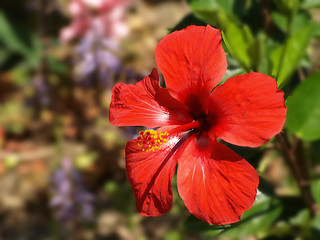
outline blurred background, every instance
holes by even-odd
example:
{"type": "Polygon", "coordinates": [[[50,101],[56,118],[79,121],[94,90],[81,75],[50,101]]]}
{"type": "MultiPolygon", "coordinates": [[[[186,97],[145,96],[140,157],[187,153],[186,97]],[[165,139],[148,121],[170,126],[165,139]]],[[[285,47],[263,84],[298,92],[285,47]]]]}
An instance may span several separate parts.
{"type": "Polygon", "coordinates": [[[1,0],[0,5],[0,240],[75,240],[108,239],[130,240],[163,239],[170,240],[201,239],[320,239],[320,64],[320,0],[111,0],[1,0]],[[112,87],[116,82],[135,83],[148,75],[155,66],[154,53],[159,40],[172,31],[180,29],[192,24],[199,25],[209,24],[223,31],[223,44],[228,58],[228,70],[222,82],[232,76],[252,71],[258,71],[274,77],[287,98],[288,116],[283,132],[262,147],[255,149],[243,148],[229,145],[232,149],[245,158],[258,170],[260,181],[257,198],[252,208],[246,212],[238,223],[224,226],[211,226],[190,215],[176,191],[176,178],[173,179],[174,202],[172,210],[163,216],[152,218],[143,217],[137,213],[131,188],[126,178],[124,148],[127,141],[135,137],[142,128],[130,127],[117,128],[109,124],[108,115],[112,87]]]}

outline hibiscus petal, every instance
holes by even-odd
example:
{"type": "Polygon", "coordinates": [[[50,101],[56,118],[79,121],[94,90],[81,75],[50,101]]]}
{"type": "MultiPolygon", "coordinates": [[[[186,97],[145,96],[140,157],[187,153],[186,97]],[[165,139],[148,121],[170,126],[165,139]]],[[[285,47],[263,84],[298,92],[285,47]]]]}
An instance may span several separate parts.
{"type": "MultiPolygon", "coordinates": [[[[178,148],[180,137],[174,133],[169,135],[170,140],[158,150],[149,152],[143,151],[139,145],[138,147],[138,140],[132,140],[127,143],[126,150],[126,169],[128,178],[133,190],[136,201],[136,206],[139,213],[146,216],[158,216],[163,214],[170,210],[172,206],[172,190],[171,181],[175,171],[175,166],[177,162],[177,158],[175,156],[175,152],[178,148]]],[[[164,132],[166,131],[170,133],[170,131],[165,128],[159,129],[164,132]]]]}
{"type": "Polygon", "coordinates": [[[155,68],[150,75],[134,85],[121,83],[118,83],[114,86],[112,96],[109,113],[109,119],[111,123],[117,126],[144,126],[152,128],[168,125],[183,124],[192,120],[187,108],[184,104],[175,99],[169,94],[167,90],[159,86],[159,76],[157,70],[155,68]]]}
{"type": "Polygon", "coordinates": [[[224,145],[208,138],[210,137],[206,136],[192,135],[184,145],[185,149],[178,161],[178,174],[177,181],[179,193],[189,211],[195,216],[200,219],[211,224],[218,225],[234,223],[239,220],[243,212],[251,207],[255,199],[259,179],[255,170],[250,164],[224,145]]]}
{"type": "Polygon", "coordinates": [[[286,115],[286,109],[284,99],[284,95],[282,91],[277,89],[277,83],[272,77],[259,73],[254,72],[233,77],[229,79],[223,84],[219,86],[212,92],[209,113],[209,120],[211,126],[210,134],[232,144],[251,147],[257,147],[267,142],[272,137],[280,132],[285,121],[286,115]]]}
{"type": "Polygon", "coordinates": [[[157,46],[155,54],[157,65],[163,74],[166,82],[166,86],[172,96],[186,103],[191,104],[199,97],[210,93],[214,86],[216,86],[225,74],[227,67],[226,57],[221,44],[222,39],[219,30],[207,25],[206,27],[200,26],[190,26],[180,31],[176,31],[164,37],[157,46]]]}

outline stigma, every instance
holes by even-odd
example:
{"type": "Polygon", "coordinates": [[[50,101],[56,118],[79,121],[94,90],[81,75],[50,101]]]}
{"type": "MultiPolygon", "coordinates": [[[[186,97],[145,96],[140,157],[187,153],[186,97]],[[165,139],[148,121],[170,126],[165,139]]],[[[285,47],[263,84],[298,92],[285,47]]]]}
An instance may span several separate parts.
{"type": "Polygon", "coordinates": [[[168,138],[169,134],[166,132],[159,131],[153,130],[146,130],[144,131],[140,131],[139,135],[137,138],[138,142],[138,146],[140,146],[142,150],[147,152],[156,150],[161,149],[161,145],[162,145],[168,142],[168,138]]]}

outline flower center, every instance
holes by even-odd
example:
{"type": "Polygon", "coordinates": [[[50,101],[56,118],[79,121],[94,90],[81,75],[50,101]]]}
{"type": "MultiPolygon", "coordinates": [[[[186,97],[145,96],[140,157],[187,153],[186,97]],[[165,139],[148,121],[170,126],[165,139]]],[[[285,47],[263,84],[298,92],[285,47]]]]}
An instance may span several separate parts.
{"type": "Polygon", "coordinates": [[[150,151],[155,151],[156,149],[160,149],[162,145],[168,142],[168,138],[166,138],[170,135],[166,132],[163,133],[162,131],[150,130],[140,131],[138,138],[137,136],[138,144],[138,146],[140,146],[142,150],[147,152],[150,151]]]}

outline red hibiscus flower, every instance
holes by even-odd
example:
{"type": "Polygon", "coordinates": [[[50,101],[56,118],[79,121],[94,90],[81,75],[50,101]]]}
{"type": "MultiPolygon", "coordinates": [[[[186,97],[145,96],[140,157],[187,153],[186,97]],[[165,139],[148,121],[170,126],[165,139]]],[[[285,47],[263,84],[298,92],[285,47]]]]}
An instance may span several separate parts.
{"type": "Polygon", "coordinates": [[[154,68],[150,75],[134,85],[119,83],[114,86],[109,116],[111,123],[117,126],[143,126],[159,129],[142,131],[137,138],[128,142],[126,148],[126,163],[127,175],[135,196],[137,210],[144,216],[157,216],[166,213],[172,207],[172,191],[171,180],[178,162],[177,185],[179,193],[189,211],[198,218],[211,224],[228,224],[239,220],[242,213],[251,207],[255,199],[258,182],[258,176],[254,168],[245,160],[223,144],[218,142],[218,138],[230,143],[242,146],[257,147],[265,143],[282,129],[286,114],[283,92],[277,89],[277,84],[274,79],[263,74],[254,72],[230,78],[223,84],[215,87],[226,72],[227,66],[226,58],[221,43],[220,31],[209,26],[204,27],[190,26],[186,29],[169,34],[160,41],[155,52],[157,65],[165,77],[166,88],[160,88],[158,72],[154,68]]]}

